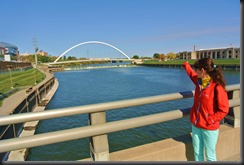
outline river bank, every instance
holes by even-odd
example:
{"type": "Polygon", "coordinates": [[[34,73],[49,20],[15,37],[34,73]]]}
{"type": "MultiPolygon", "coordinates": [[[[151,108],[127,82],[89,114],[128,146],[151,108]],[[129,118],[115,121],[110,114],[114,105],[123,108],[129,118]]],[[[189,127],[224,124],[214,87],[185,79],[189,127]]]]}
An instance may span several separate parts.
{"type": "MultiPolygon", "coordinates": [[[[141,66],[145,66],[156,67],[171,68],[183,68],[182,64],[169,64],[157,63],[159,64],[153,63],[144,63],[140,64],[137,65],[141,66]]],[[[239,71],[240,69],[240,65],[238,64],[219,64],[220,67],[224,70],[235,70],[239,71]]],[[[193,67],[193,64],[190,65],[193,67]]]]}
{"type": "MultiPolygon", "coordinates": [[[[36,107],[33,111],[34,112],[44,111],[46,106],[45,106],[51,99],[55,93],[58,88],[58,84],[59,86],[57,79],[55,79],[55,82],[52,88],[46,96],[42,100],[42,104],[36,107]]],[[[21,149],[19,150],[11,151],[8,157],[7,161],[25,161],[26,158],[28,154],[29,149],[21,149]]],[[[19,136],[19,137],[30,136],[35,134],[36,128],[39,122],[40,121],[33,121],[31,122],[26,122],[23,127],[23,130],[19,136]]]]}
{"type": "MultiPolygon", "coordinates": [[[[47,104],[51,99],[55,93],[59,85],[57,80],[52,73],[51,73],[45,68],[39,68],[39,70],[45,74],[46,78],[41,82],[35,86],[30,89],[23,89],[11,95],[4,100],[3,104],[0,108],[0,116],[5,116],[13,114],[33,112],[42,111],[44,110],[47,104]]],[[[39,121],[31,121],[33,122],[28,122],[21,124],[17,124],[13,125],[13,130],[9,126],[5,127],[2,127],[1,139],[9,138],[19,136],[17,137],[29,136],[34,134],[39,121]],[[12,135],[12,130],[14,133],[12,135]]],[[[24,161],[28,153],[28,149],[20,149],[22,150],[17,150],[6,153],[1,153],[0,156],[1,159],[11,161],[11,160],[18,161],[16,160],[24,161]]]]}

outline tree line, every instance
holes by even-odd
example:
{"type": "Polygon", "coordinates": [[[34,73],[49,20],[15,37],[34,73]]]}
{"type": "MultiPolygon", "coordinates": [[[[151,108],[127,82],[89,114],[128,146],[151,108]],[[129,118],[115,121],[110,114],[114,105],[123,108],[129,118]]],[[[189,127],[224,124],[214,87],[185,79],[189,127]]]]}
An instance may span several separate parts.
{"type": "Polygon", "coordinates": [[[175,59],[180,57],[180,55],[178,54],[176,54],[172,52],[171,52],[167,54],[166,55],[162,53],[154,53],[152,57],[142,57],[144,56],[139,57],[139,55],[135,55],[131,58],[136,59],[157,59],[162,60],[175,59]]]}
{"type": "MultiPolygon", "coordinates": [[[[37,61],[41,63],[53,62],[59,57],[53,56],[43,56],[39,54],[37,54],[37,61]]],[[[26,62],[35,63],[35,55],[33,54],[26,56],[21,56],[20,59],[21,61],[26,62]]],[[[69,57],[64,56],[58,60],[61,61],[66,61],[79,60],[86,59],[84,58],[78,58],[74,56],[67,56],[69,57]]]]}
{"type": "MultiPolygon", "coordinates": [[[[167,54],[166,55],[162,53],[154,53],[152,57],[141,56],[141,58],[139,55],[135,55],[131,58],[136,59],[151,59],[166,60],[179,58],[179,54],[176,54],[172,52],[171,52],[167,54]]],[[[55,56],[43,56],[39,54],[37,54],[37,61],[41,63],[53,62],[58,58],[55,56]]],[[[26,62],[35,63],[35,55],[33,54],[26,56],[21,56],[20,59],[21,61],[26,62]]],[[[63,56],[63,57],[58,60],[61,61],[65,61],[82,60],[87,58],[78,58],[74,56],[63,56]]]]}

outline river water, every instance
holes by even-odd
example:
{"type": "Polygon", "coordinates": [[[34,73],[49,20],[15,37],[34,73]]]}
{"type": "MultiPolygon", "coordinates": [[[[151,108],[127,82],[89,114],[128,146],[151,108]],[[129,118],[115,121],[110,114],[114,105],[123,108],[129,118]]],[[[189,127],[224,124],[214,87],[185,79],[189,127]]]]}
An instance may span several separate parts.
{"type": "MultiPolygon", "coordinates": [[[[194,85],[187,75],[184,69],[180,68],[143,67],[137,67],[112,68],[96,69],[72,70],[61,72],[54,72],[55,76],[58,80],[59,86],[55,94],[46,107],[46,110],[54,110],[58,108],[70,107],[100,103],[128,99],[144,97],[194,90],[194,85]]],[[[137,128],[108,134],[109,146],[109,152],[112,152],[136,146],[169,138],[175,137],[189,133],[191,128],[188,116],[181,119],[137,128]]],[[[31,148],[27,159],[29,161],[74,161],[90,157],[89,142],[89,138],[76,140],[31,148]]],[[[107,122],[125,119],[162,112],[178,109],[190,108],[193,102],[193,97],[187,99],[146,105],[115,110],[106,112],[106,118],[107,122]]],[[[36,134],[73,128],[88,125],[88,115],[80,115],[44,120],[40,121],[36,131],[36,134]]],[[[240,83],[240,71],[236,71],[224,70],[224,75],[228,85],[240,83]]]]}

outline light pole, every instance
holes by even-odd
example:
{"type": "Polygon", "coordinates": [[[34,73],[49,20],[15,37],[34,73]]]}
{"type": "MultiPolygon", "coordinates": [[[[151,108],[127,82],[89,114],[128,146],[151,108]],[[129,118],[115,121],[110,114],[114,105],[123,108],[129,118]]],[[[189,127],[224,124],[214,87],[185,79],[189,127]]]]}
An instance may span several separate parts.
{"type": "Polygon", "coordinates": [[[34,85],[38,84],[36,82],[36,78],[35,71],[36,69],[34,67],[34,85]]]}
{"type": "Polygon", "coordinates": [[[37,68],[37,59],[36,48],[35,51],[35,68],[37,68]]]}
{"type": "Polygon", "coordinates": [[[11,89],[15,88],[13,86],[12,80],[12,76],[11,71],[12,65],[7,65],[8,69],[10,73],[10,77],[11,89]]]}
{"type": "Polygon", "coordinates": [[[37,68],[37,52],[38,48],[36,46],[36,37],[34,37],[34,44],[35,58],[35,68],[37,68]]]}

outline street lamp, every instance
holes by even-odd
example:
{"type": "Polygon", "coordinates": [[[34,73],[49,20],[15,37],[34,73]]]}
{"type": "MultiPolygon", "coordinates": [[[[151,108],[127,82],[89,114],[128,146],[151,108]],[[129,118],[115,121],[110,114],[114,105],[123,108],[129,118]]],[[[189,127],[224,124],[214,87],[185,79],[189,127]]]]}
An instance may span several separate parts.
{"type": "Polygon", "coordinates": [[[36,46],[36,37],[34,37],[34,46],[35,60],[35,66],[37,69],[37,54],[38,48],[36,46]]]}
{"type": "Polygon", "coordinates": [[[34,84],[36,85],[37,84],[36,81],[35,68],[34,69],[34,84]]]}
{"type": "Polygon", "coordinates": [[[37,67],[37,52],[38,48],[35,48],[35,59],[36,69],[37,67]]]}
{"type": "Polygon", "coordinates": [[[11,89],[15,88],[13,86],[12,80],[12,76],[11,71],[12,65],[7,65],[8,69],[10,73],[10,77],[11,87],[11,89]]]}

